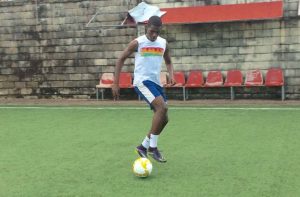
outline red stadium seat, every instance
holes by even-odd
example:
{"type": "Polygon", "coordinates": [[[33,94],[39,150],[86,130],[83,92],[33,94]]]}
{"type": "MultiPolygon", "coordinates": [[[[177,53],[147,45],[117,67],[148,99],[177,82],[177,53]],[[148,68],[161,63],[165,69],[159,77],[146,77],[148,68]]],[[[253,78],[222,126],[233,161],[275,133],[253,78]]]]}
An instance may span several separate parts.
{"type": "MultiPolygon", "coordinates": [[[[122,89],[132,89],[133,87],[133,80],[132,73],[128,72],[121,72],[119,78],[119,88],[122,89]]],[[[138,96],[139,101],[140,100],[140,96],[138,96]]]]}
{"type": "Polygon", "coordinates": [[[224,85],[224,86],[229,87],[230,87],[230,90],[231,100],[233,100],[235,96],[234,89],[234,87],[241,86],[242,86],[243,82],[243,75],[241,71],[236,69],[232,70],[227,71],[227,74],[226,79],[224,85]]]}
{"type": "Polygon", "coordinates": [[[188,76],[187,81],[185,85],[186,88],[201,87],[203,86],[204,82],[203,78],[203,74],[202,71],[198,70],[194,70],[190,71],[190,72],[188,76]]]}
{"type": "Polygon", "coordinates": [[[263,84],[263,78],[262,74],[260,70],[256,69],[257,70],[251,70],[247,71],[245,81],[245,86],[262,86],[263,84]]]}
{"type": "Polygon", "coordinates": [[[281,68],[269,68],[267,71],[265,79],[265,86],[270,87],[276,86],[280,86],[281,88],[281,95],[283,101],[285,98],[284,80],[284,76],[283,71],[281,68]]]}
{"type": "Polygon", "coordinates": [[[227,87],[236,86],[242,86],[243,82],[243,75],[241,71],[239,70],[229,70],[228,72],[227,70],[227,75],[225,81],[224,86],[229,86],[227,87]]]}
{"type": "Polygon", "coordinates": [[[169,88],[182,88],[183,94],[182,92],[183,96],[183,100],[185,100],[185,85],[186,81],[185,79],[185,75],[183,71],[178,71],[173,73],[174,77],[174,78],[176,82],[177,83],[171,86],[172,85],[167,85],[164,87],[169,88]]]}
{"type": "Polygon", "coordinates": [[[219,87],[223,86],[223,76],[221,72],[222,71],[209,71],[206,79],[205,86],[208,87],[219,87]]]}
{"type": "Polygon", "coordinates": [[[283,72],[281,68],[272,68],[268,69],[268,70],[266,74],[265,81],[265,86],[280,86],[284,85],[284,81],[283,72]]]}
{"type": "Polygon", "coordinates": [[[98,101],[99,95],[99,88],[101,92],[102,97],[101,95],[102,101],[104,98],[104,90],[108,88],[111,88],[114,80],[114,74],[112,73],[103,73],[101,76],[100,80],[98,85],[96,85],[96,97],[98,101]]]}
{"type": "Polygon", "coordinates": [[[174,78],[176,82],[176,84],[171,87],[183,87],[185,84],[186,83],[185,76],[184,72],[180,71],[176,72],[174,72],[174,78]]]}
{"type": "Polygon", "coordinates": [[[132,81],[132,74],[128,72],[121,72],[119,78],[119,87],[122,88],[133,88],[132,81]]]}
{"type": "Polygon", "coordinates": [[[185,96],[186,96],[185,99],[188,99],[188,89],[191,88],[198,88],[203,87],[204,82],[203,75],[202,71],[198,70],[191,70],[189,73],[188,78],[187,76],[187,81],[185,85],[185,91],[186,89],[185,96]]]}

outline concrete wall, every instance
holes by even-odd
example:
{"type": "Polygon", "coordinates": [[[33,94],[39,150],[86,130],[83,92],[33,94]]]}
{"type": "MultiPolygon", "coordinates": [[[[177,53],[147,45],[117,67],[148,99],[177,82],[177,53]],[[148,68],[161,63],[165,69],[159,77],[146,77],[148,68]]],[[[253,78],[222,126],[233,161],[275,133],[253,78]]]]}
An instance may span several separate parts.
{"type": "Polygon", "coordinates": [[[112,71],[116,58],[121,50],[123,50],[129,40],[133,39],[137,33],[135,28],[118,29],[98,28],[86,28],[86,25],[95,13],[99,11],[94,23],[89,25],[92,27],[102,24],[111,25],[119,24],[124,18],[128,9],[135,6],[137,2],[131,2],[134,4],[128,4],[126,0],[108,1],[51,0],[27,1],[22,1],[0,2],[0,16],[1,20],[0,31],[0,96],[5,97],[31,97],[35,98],[46,97],[62,97],[89,98],[95,96],[95,85],[98,81],[99,74],[103,72],[112,71]]]}
{"type": "MultiPolygon", "coordinates": [[[[0,2],[0,97],[53,98],[61,97],[84,98],[95,98],[95,86],[98,82],[99,75],[103,72],[113,72],[116,59],[129,41],[137,36],[137,28],[126,28],[104,27],[102,25],[119,25],[126,16],[126,12],[137,4],[139,0],[106,0],[90,1],[68,0],[50,0],[28,1],[17,0],[0,2]],[[89,27],[85,26],[96,12],[99,12],[89,27]]],[[[225,73],[227,69],[237,68],[243,71],[259,68],[265,72],[270,67],[282,67],[285,71],[287,97],[291,99],[300,99],[300,19],[298,15],[298,0],[284,0],[284,18],[277,20],[271,20],[225,23],[182,25],[169,25],[164,27],[162,34],[169,42],[175,70],[183,70],[187,72],[192,69],[202,69],[205,74],[210,70],[221,70],[225,73]]],[[[168,7],[259,2],[252,0],[147,0],[146,2],[162,7],[168,7]]],[[[124,70],[133,71],[133,58],[129,58],[126,63],[124,70]]],[[[225,94],[226,90],[217,93],[217,97],[228,98],[225,94]]],[[[277,89],[271,98],[280,96],[277,89]]],[[[197,97],[197,91],[193,92],[197,97]]],[[[106,92],[109,98],[110,93],[106,92]]]]}

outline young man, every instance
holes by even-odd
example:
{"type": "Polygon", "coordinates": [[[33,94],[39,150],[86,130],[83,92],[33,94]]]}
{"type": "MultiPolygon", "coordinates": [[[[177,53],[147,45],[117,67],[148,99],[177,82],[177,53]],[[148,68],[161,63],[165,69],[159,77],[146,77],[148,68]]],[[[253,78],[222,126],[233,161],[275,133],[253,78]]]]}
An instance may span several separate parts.
{"type": "Polygon", "coordinates": [[[162,61],[164,59],[169,75],[169,84],[174,85],[175,81],[173,78],[173,68],[166,40],[159,36],[162,26],[161,19],[157,16],[152,16],[148,21],[146,32],[146,34],[137,38],[130,42],[127,48],[123,52],[116,63],[114,84],[112,88],[113,96],[117,99],[119,95],[119,75],[126,59],[133,53],[136,52],[135,55],[134,86],[135,90],[150,106],[154,113],[152,121],[151,129],[142,142],[142,144],[136,147],[136,152],[142,157],[147,157],[147,153],[154,159],[159,162],[166,162],[166,159],[161,154],[157,147],[158,137],[168,122],[167,105],[166,98],[160,83],[160,76],[162,61]]]}

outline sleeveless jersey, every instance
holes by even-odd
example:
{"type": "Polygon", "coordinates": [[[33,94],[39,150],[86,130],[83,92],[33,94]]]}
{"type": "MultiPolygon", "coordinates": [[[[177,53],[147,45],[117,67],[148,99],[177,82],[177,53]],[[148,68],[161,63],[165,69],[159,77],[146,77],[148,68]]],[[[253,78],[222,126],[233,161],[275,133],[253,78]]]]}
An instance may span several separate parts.
{"type": "Polygon", "coordinates": [[[138,42],[138,49],[135,55],[135,63],[134,76],[134,80],[133,85],[137,86],[146,80],[149,80],[161,86],[160,81],[160,75],[163,58],[164,53],[166,48],[166,40],[158,36],[156,40],[153,42],[147,39],[146,35],[144,35],[137,38],[136,39],[138,42]]]}

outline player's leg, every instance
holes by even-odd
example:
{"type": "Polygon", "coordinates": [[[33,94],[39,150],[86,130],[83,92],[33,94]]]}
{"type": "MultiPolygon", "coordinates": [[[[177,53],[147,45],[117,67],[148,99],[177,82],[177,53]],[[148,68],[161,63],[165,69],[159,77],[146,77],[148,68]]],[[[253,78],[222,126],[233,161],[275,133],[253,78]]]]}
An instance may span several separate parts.
{"type": "Polygon", "coordinates": [[[153,100],[151,104],[153,108],[154,112],[150,134],[150,143],[148,151],[149,151],[149,155],[157,161],[160,162],[166,162],[166,160],[161,154],[157,147],[158,138],[160,134],[161,133],[168,122],[168,116],[167,114],[168,110],[167,105],[163,96],[158,96],[153,100]]]}
{"type": "MultiPolygon", "coordinates": [[[[147,157],[147,150],[150,146],[151,141],[152,143],[152,150],[156,148],[157,150],[157,140],[159,135],[168,122],[167,109],[166,99],[160,86],[150,81],[145,81],[140,85],[135,87],[136,92],[149,104],[154,113],[152,121],[151,129],[150,131],[144,139],[141,145],[139,145],[136,149],[137,153],[142,157],[147,157]]],[[[159,154],[155,154],[155,156],[157,155],[161,155],[159,154]]],[[[159,152],[155,150],[155,152],[159,152]]]]}
{"type": "Polygon", "coordinates": [[[162,97],[164,96],[158,96],[152,101],[151,105],[153,108],[154,113],[152,121],[151,130],[149,133],[149,134],[158,135],[161,133],[168,122],[168,108],[164,98],[162,97]]]}

